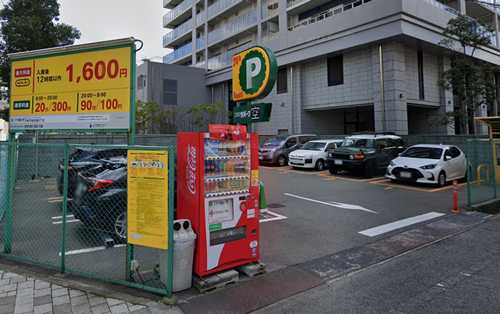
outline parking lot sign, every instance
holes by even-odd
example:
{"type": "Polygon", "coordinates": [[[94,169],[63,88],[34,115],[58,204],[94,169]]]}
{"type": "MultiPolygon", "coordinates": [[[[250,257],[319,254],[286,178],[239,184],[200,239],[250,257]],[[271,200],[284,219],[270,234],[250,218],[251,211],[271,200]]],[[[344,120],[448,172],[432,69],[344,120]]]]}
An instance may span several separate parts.
{"type": "Polygon", "coordinates": [[[9,55],[11,62],[11,80],[10,127],[11,131],[22,130],[122,130],[127,131],[131,126],[130,120],[134,79],[133,74],[135,47],[131,39],[108,42],[48,49],[44,50],[18,53],[9,55]]]}
{"type": "Polygon", "coordinates": [[[242,124],[249,124],[255,122],[265,122],[269,121],[272,109],[272,103],[260,103],[250,104],[246,103],[242,104],[235,108],[234,113],[233,123],[242,124]]]}
{"type": "Polygon", "coordinates": [[[232,56],[232,82],[233,92],[232,96],[234,101],[241,101],[262,98],[268,95],[274,86],[277,75],[277,64],[275,56],[271,50],[260,46],[256,46],[232,56]]]}

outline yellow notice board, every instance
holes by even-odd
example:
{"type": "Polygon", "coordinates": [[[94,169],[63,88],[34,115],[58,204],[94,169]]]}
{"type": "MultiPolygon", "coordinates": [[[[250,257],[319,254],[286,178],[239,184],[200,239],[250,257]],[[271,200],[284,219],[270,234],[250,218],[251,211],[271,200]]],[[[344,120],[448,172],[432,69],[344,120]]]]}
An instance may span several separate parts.
{"type": "Polygon", "coordinates": [[[168,151],[133,150],[128,150],[128,209],[127,213],[128,227],[128,243],[148,247],[166,250],[168,247],[168,191],[169,187],[168,182],[168,151]]]}
{"type": "Polygon", "coordinates": [[[34,129],[130,129],[130,122],[132,82],[132,47],[119,47],[115,48],[104,48],[93,51],[82,51],[63,54],[41,56],[30,59],[14,60],[11,65],[11,94],[10,105],[11,129],[23,130],[34,129]]]}

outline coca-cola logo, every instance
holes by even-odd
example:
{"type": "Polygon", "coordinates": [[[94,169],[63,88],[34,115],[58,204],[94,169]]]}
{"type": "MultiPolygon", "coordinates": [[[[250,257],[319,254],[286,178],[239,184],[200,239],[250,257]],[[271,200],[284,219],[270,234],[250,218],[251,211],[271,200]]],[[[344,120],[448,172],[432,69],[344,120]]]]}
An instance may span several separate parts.
{"type": "Polygon", "coordinates": [[[197,193],[196,192],[196,170],[197,154],[196,149],[193,145],[188,145],[187,152],[186,178],[186,182],[188,190],[193,194],[197,193]]]}

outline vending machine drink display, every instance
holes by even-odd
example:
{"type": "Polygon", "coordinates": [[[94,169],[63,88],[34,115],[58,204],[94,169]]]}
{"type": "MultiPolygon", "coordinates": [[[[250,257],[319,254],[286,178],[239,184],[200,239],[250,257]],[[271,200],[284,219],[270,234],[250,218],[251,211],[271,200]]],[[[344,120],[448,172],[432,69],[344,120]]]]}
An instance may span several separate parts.
{"type": "Polygon", "coordinates": [[[194,273],[201,277],[228,269],[259,261],[259,202],[258,139],[256,134],[247,134],[245,126],[223,125],[210,125],[208,133],[179,133],[177,141],[178,156],[177,163],[177,219],[190,219],[197,238],[194,266],[194,273]]]}

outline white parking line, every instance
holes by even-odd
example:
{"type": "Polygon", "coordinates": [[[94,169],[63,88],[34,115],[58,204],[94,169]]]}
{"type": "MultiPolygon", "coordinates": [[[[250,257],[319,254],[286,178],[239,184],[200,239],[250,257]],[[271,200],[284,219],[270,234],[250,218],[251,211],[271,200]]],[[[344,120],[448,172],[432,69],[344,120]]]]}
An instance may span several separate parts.
{"type": "Polygon", "coordinates": [[[275,216],[271,218],[260,219],[259,222],[261,223],[275,221],[284,220],[288,218],[288,217],[278,214],[274,212],[272,212],[268,210],[267,209],[265,213],[268,215],[275,216]]]}
{"type": "Polygon", "coordinates": [[[377,214],[377,212],[363,207],[358,205],[349,204],[337,202],[326,202],[300,196],[288,193],[284,193],[284,195],[295,198],[303,200],[320,204],[338,208],[351,210],[355,210],[362,211],[374,214],[377,214]]]}
{"type": "MultiPolygon", "coordinates": [[[[54,216],[50,218],[53,220],[58,220],[63,218],[63,216],[54,216]]],[[[74,218],[74,215],[72,214],[68,215],[66,215],[66,218],[74,218]]]]}
{"type": "MultiPolygon", "coordinates": [[[[80,222],[80,220],[78,219],[69,219],[65,221],[67,222],[65,223],[73,223],[80,222]]],[[[61,224],[64,222],[61,220],[59,221],[55,221],[51,223],[55,225],[61,224]]]]}
{"type": "Polygon", "coordinates": [[[358,232],[361,234],[369,237],[373,237],[389,232],[415,224],[436,218],[446,215],[442,213],[432,212],[428,213],[424,214],[404,219],[400,220],[390,223],[368,229],[358,232]]]}
{"type": "MultiPolygon", "coordinates": [[[[65,254],[66,256],[70,255],[73,255],[89,253],[108,249],[110,249],[104,246],[100,246],[98,247],[94,247],[76,250],[68,251],[67,250],[65,254]]],[[[119,244],[109,248],[119,248],[124,247],[127,245],[125,244],[119,244]]],[[[61,256],[61,252],[59,252],[59,256],[61,256]]]]}

